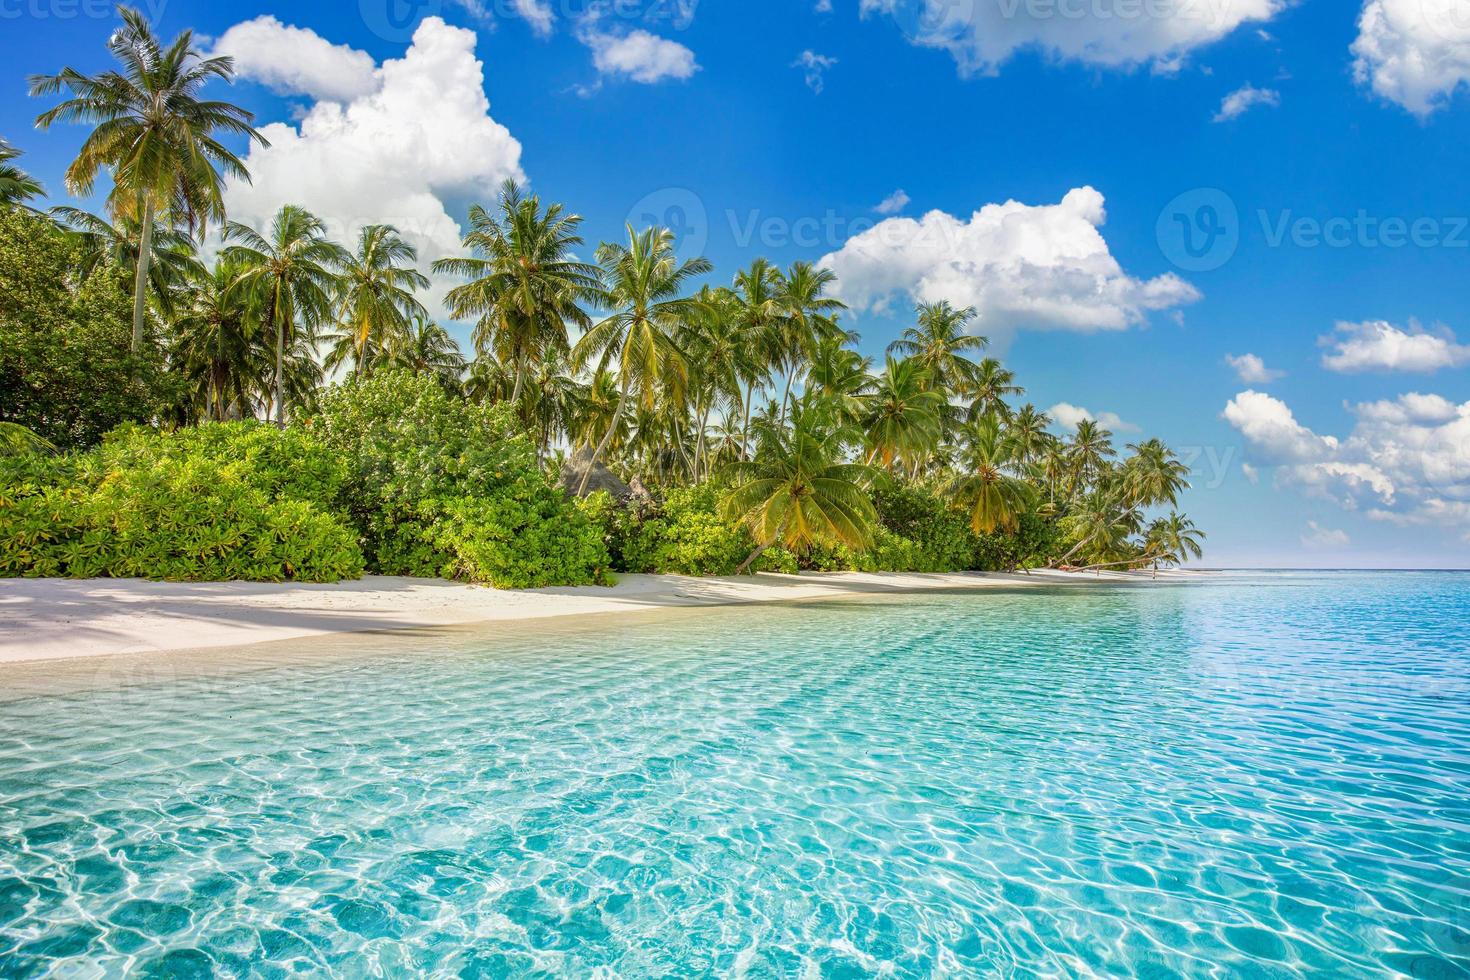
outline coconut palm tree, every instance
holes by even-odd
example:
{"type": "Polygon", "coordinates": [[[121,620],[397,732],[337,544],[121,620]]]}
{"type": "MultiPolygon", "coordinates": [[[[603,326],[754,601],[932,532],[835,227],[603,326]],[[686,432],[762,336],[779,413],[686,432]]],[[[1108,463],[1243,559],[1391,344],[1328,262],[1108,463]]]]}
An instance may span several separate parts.
{"type": "Polygon", "coordinates": [[[633,393],[651,410],[660,392],[682,403],[688,376],[687,361],[673,340],[684,322],[696,313],[696,301],[683,294],[695,277],[708,273],[712,267],[706,259],[696,258],[679,263],[674,251],[674,234],[666,228],[649,228],[639,232],[628,226],[629,244],[605,243],[596,252],[603,271],[605,302],[614,312],[590,328],[572,351],[573,366],[579,369],[596,359],[598,372],[614,364],[619,382],[619,399],[606,433],[595,448],[578,492],[584,494],[595,464],[604,456],[633,393]]]}
{"type": "Polygon", "coordinates": [[[999,530],[1014,532],[1018,529],[1020,516],[1033,504],[1032,487],[1009,470],[1019,459],[1020,448],[1015,438],[1003,430],[995,417],[987,416],[970,423],[964,434],[965,445],[961,452],[963,475],[950,487],[955,499],[968,513],[975,534],[989,534],[999,530]]]}
{"type": "Polygon", "coordinates": [[[490,351],[513,372],[512,401],[519,402],[526,372],[540,357],[569,351],[568,324],[584,331],[592,322],[581,304],[595,304],[602,298],[598,267],[573,259],[573,251],[584,243],[578,232],[582,217],[563,213],[563,205],[552,203],[543,209],[538,195],[524,196],[513,179],[503,183],[496,216],[477,204],[469,211],[470,230],[462,242],[473,255],[436,260],[432,270],[470,280],[445,294],[453,318],[477,320],[473,340],[477,352],[490,351]]]}
{"type": "Polygon", "coordinates": [[[223,174],[247,182],[250,178],[243,162],[217,138],[236,135],[266,146],[266,141],[251,125],[253,114],[230,103],[200,99],[200,91],[210,80],[232,81],[234,64],[229,57],[204,57],[195,45],[192,31],[184,31],[165,48],[140,10],[118,6],[123,25],[109,38],[108,48],[122,68],[90,76],[68,67],[53,75],[33,76],[29,83],[32,96],[50,96],[66,90],[70,97],[38,117],[36,125],[44,130],[57,122],[77,122],[95,126],[65,174],[65,186],[77,198],[91,195],[99,173],[108,170],[114,183],[106,202],[115,222],[130,218],[139,228],[139,259],[135,273],[132,348],[136,352],[143,340],[146,298],[155,224],[180,225],[197,234],[209,221],[224,221],[223,174]]]}
{"type": "Polygon", "coordinates": [[[989,415],[1005,420],[1009,418],[1012,411],[1005,398],[1022,395],[1025,389],[1015,384],[1015,374],[1002,366],[1001,362],[993,358],[985,358],[976,366],[971,379],[960,391],[970,399],[969,418],[974,419],[989,415]]]}
{"type": "Polygon", "coordinates": [[[974,388],[977,382],[977,364],[964,355],[968,352],[983,350],[989,342],[985,337],[967,333],[967,328],[977,315],[975,308],[955,309],[947,300],[934,303],[921,303],[916,306],[917,324],[905,329],[900,338],[889,345],[888,354],[917,360],[928,372],[935,387],[948,390],[965,391],[974,388]]]}
{"type": "Polygon", "coordinates": [[[842,462],[837,438],[813,430],[802,418],[789,430],[780,430],[779,437],[766,443],[753,460],[736,462],[727,469],[731,488],[720,503],[723,517],[748,527],[757,546],[736,571],[743,575],[770,547],[779,544],[797,553],[803,552],[820,543],[839,543],[859,551],[869,546],[877,514],[866,489],[878,476],[869,466],[842,462]]]}
{"type": "Polygon", "coordinates": [[[743,408],[745,436],[748,444],[751,419],[756,391],[765,386],[771,371],[780,362],[779,327],[782,310],[778,299],[781,273],[764,258],[756,258],[748,268],[736,274],[733,287],[740,300],[744,329],[757,349],[762,360],[761,370],[748,379],[743,408]]]}
{"type": "Polygon", "coordinates": [[[1071,439],[1067,442],[1065,451],[1070,471],[1068,495],[1072,495],[1089,481],[1098,479],[1115,453],[1111,440],[1113,434],[1093,419],[1085,419],[1079,422],[1071,439]]]}
{"type": "Polygon", "coordinates": [[[1191,558],[1198,559],[1203,555],[1202,543],[1206,536],[1190,519],[1172,511],[1167,517],[1157,519],[1150,524],[1145,537],[1145,553],[1153,556],[1155,570],[1160,563],[1174,565],[1181,564],[1191,558]]]}
{"type": "Polygon", "coordinates": [[[836,275],[829,270],[816,268],[812,263],[797,261],[786,272],[777,274],[774,300],[779,312],[774,324],[774,349],[786,376],[782,402],[784,419],[790,403],[793,383],[804,370],[821,338],[839,332],[833,317],[848,307],[838,299],[825,295],[828,288],[836,282],[836,275]]]}
{"type": "Polygon", "coordinates": [[[285,424],[287,354],[299,354],[302,340],[308,350],[315,341],[317,328],[329,320],[332,309],[332,296],[337,284],[335,271],[349,261],[346,251],[326,238],[325,227],[321,220],[299,206],[287,205],[274,218],[267,238],[246,225],[230,221],[225,228],[223,258],[239,268],[237,286],[249,293],[274,339],[276,366],[273,393],[276,422],[285,424]]]}
{"type": "Polygon", "coordinates": [[[466,366],[458,344],[446,329],[420,313],[414,316],[405,329],[392,335],[386,343],[383,354],[385,366],[405,369],[419,373],[435,374],[447,382],[457,382],[466,366]]]}
{"type": "Polygon", "coordinates": [[[415,268],[417,250],[390,225],[374,224],[361,229],[355,252],[345,257],[337,273],[334,302],[335,314],[345,355],[350,356],[359,372],[369,373],[373,366],[372,349],[382,351],[396,339],[408,333],[411,318],[427,318],[427,312],[414,295],[414,290],[427,288],[430,280],[415,268]]]}
{"type": "Polygon", "coordinates": [[[721,405],[738,406],[742,403],[742,385],[763,370],[763,365],[749,335],[738,295],[729,288],[712,289],[706,285],[697,296],[692,315],[679,336],[680,347],[688,354],[693,379],[696,438],[694,465],[696,481],[707,474],[706,432],[712,412],[721,405]]]}
{"type": "Polygon", "coordinates": [[[21,206],[29,207],[26,202],[44,195],[44,189],[40,183],[13,162],[21,156],[22,152],[0,137],[0,207],[21,206]]]}
{"type": "Polygon", "coordinates": [[[257,396],[262,395],[270,369],[270,345],[258,317],[245,303],[246,297],[236,284],[240,270],[221,260],[213,268],[192,279],[188,291],[190,299],[176,323],[175,358],[185,376],[194,387],[204,417],[218,421],[253,414],[257,396]]]}
{"type": "Polygon", "coordinates": [[[465,397],[475,404],[495,403],[509,399],[514,383],[511,373],[491,354],[484,353],[474,359],[469,365],[463,386],[465,397]]]}
{"type": "Polygon", "coordinates": [[[871,373],[872,361],[846,346],[840,338],[832,337],[819,342],[808,370],[808,388],[806,394],[829,401],[842,425],[851,427],[859,425],[865,410],[867,397],[874,391],[874,381],[871,373]]]}
{"type": "MultiPolygon", "coordinates": [[[[138,265],[138,247],[142,237],[135,219],[125,216],[118,219],[116,226],[103,218],[80,209],[67,206],[51,208],[50,214],[67,227],[81,247],[77,276],[85,279],[101,266],[114,266],[135,281],[138,265]]],[[[173,228],[159,228],[150,236],[151,252],[147,265],[148,288],[159,311],[167,317],[174,314],[179,296],[193,283],[208,275],[208,271],[198,257],[195,242],[187,233],[173,228]]]]}
{"type": "Polygon", "coordinates": [[[55,456],[59,454],[58,448],[48,440],[21,424],[7,421],[0,421],[0,458],[26,456],[55,456]]]}
{"type": "Polygon", "coordinates": [[[1124,462],[1122,477],[1127,494],[1133,503],[1145,507],[1163,504],[1175,505],[1180,492],[1188,488],[1189,468],[1160,439],[1154,438],[1141,443],[1127,445],[1134,454],[1124,462]]]}
{"type": "Polygon", "coordinates": [[[1016,411],[1006,424],[1006,433],[1015,443],[1018,463],[1024,468],[1041,458],[1056,439],[1047,431],[1052,421],[1050,417],[1030,404],[1026,404],[1016,411]]]}
{"type": "Polygon", "coordinates": [[[866,435],[868,450],[867,463],[878,462],[890,470],[898,460],[910,461],[925,454],[938,445],[943,431],[944,396],[934,389],[929,371],[916,360],[899,360],[891,356],[886,359],[885,370],[875,378],[860,423],[866,435]]]}

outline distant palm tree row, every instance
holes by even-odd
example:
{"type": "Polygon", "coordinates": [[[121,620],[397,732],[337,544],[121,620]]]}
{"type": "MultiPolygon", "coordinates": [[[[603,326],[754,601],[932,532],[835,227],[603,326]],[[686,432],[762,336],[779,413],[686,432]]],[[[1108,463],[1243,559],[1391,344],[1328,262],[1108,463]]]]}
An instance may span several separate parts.
{"type": "MultiPolygon", "coordinates": [[[[289,204],[262,230],[227,220],[221,197],[223,176],[250,179],[241,161],[218,141],[224,135],[262,142],[247,111],[200,97],[205,81],[232,79],[230,60],[199,55],[188,31],[165,47],[138,12],[121,8],[123,26],[108,43],[121,69],[89,77],[70,68],[32,80],[33,94],[69,93],[37,123],[80,122],[94,127],[64,178],[69,192],[87,196],[104,171],[112,177],[105,218],[66,207],[51,210],[81,243],[84,276],[101,265],[123,269],[133,283],[133,346],[157,334],[190,391],[183,419],[286,418],[311,407],[326,378],[396,366],[434,374],[470,400],[507,403],[545,455],[560,446],[587,452],[583,490],[599,462],[665,487],[719,477],[730,485],[726,512],[750,526],[761,546],[831,540],[861,546],[873,519],[866,489],[886,479],[925,484],[953,498],[979,533],[1011,532],[1026,513],[1070,518],[1084,533],[1061,559],[1122,557],[1119,563],[1198,557],[1201,534],[1177,513],[1145,521],[1148,508],[1173,508],[1187,483],[1188,468],[1158,439],[1139,442],[1120,460],[1110,432],[1088,420],[1063,439],[1035,406],[1015,404],[1025,392],[999,360],[987,356],[974,309],[924,302],[879,365],[858,352],[830,271],[799,261],[782,270],[759,257],[722,287],[699,282],[714,271],[707,259],[679,259],[672,231],[628,226],[625,241],[602,243],[582,262],[581,217],[507,182],[494,205],[472,207],[462,255],[434,262],[432,272],[459,280],[444,298],[450,316],[473,325],[470,358],[428,314],[421,296],[429,286],[415,249],[389,224],[365,226],[350,249],[331,240],[320,218],[289,204]],[[208,265],[195,246],[208,224],[221,225],[223,245],[208,265]]],[[[27,208],[44,193],[16,164],[17,152],[0,142],[0,203],[27,208]]]]}

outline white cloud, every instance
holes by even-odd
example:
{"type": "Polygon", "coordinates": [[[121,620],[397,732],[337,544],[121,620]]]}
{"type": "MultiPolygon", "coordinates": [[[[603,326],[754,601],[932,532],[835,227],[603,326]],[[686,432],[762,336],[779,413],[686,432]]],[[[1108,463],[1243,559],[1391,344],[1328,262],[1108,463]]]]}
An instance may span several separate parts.
{"type": "Polygon", "coordinates": [[[890,14],[912,43],[946,50],[954,57],[962,73],[993,73],[1020,50],[1034,50],[1051,59],[1118,68],[1147,64],[1160,73],[1177,72],[1191,51],[1227,36],[1243,23],[1267,21],[1285,6],[1285,0],[1224,0],[1218,3],[1195,0],[1154,0],[1144,3],[1060,3],[1053,0],[861,0],[861,14],[890,14]]]}
{"type": "Polygon", "coordinates": [[[885,215],[892,215],[901,212],[911,200],[909,195],[902,189],[897,189],[876,206],[873,210],[877,213],[885,215]]]}
{"type": "Polygon", "coordinates": [[[1256,392],[1242,392],[1227,405],[1224,416],[1245,437],[1251,450],[1266,463],[1278,465],[1275,484],[1296,489],[1306,495],[1332,501],[1347,511],[1364,509],[1375,520],[1470,529],[1470,401],[1458,405],[1436,394],[1407,393],[1395,399],[1357,404],[1352,409],[1356,419],[1352,432],[1344,439],[1316,434],[1296,421],[1286,404],[1256,392]]]}
{"type": "MultiPolygon", "coordinates": [[[[335,239],[350,245],[363,225],[380,222],[392,224],[419,249],[422,269],[438,257],[460,252],[461,229],[442,203],[446,194],[491,198],[505,177],[523,178],[520,143],[491,116],[483,85],[483,67],[475,53],[475,33],[432,17],[421,22],[403,58],[387,61],[374,70],[374,90],[344,103],[316,101],[296,126],[277,121],[261,128],[272,145],[252,148],[246,162],[254,182],[228,181],[225,190],[226,207],[233,219],[263,229],[283,204],[298,204],[323,218],[335,239]]],[[[439,282],[429,299],[434,306],[447,285],[439,282]]]]}
{"type": "Polygon", "coordinates": [[[1366,0],[1358,20],[1359,35],[1352,45],[1355,77],[1360,84],[1368,84],[1375,93],[1423,118],[1447,104],[1457,89],[1470,83],[1470,9],[1463,0],[1366,0]]]}
{"type": "Polygon", "coordinates": [[[1112,412],[1104,412],[1094,413],[1083,407],[1062,402],[1050,407],[1046,412],[1060,428],[1073,432],[1081,421],[1092,421],[1115,433],[1140,431],[1138,426],[1128,423],[1112,412]]]}
{"type": "Polygon", "coordinates": [[[652,84],[667,79],[687,80],[700,68],[691,49],[677,42],[660,37],[640,28],[623,34],[603,32],[589,26],[578,34],[580,39],[592,52],[595,69],[603,76],[622,76],[639,83],[652,84]]]}
{"type": "Polygon", "coordinates": [[[551,6],[544,0],[512,0],[513,7],[517,14],[526,20],[536,34],[543,37],[548,36],[552,33],[555,19],[551,6]]]}
{"type": "Polygon", "coordinates": [[[1277,107],[1280,103],[1280,95],[1276,90],[1257,88],[1248,83],[1225,96],[1218,111],[1212,120],[1218,123],[1234,119],[1256,106],[1277,107]]]}
{"type": "Polygon", "coordinates": [[[899,294],[920,301],[948,300],[958,307],[975,306],[989,333],[1020,327],[1090,330],[1124,329],[1144,321],[1147,313],[1196,301],[1201,296],[1195,288],[1171,272],[1145,281],[1127,275],[1113,256],[1098,228],[1105,220],[1104,197],[1089,186],[1069,191],[1058,205],[1029,206],[1015,201],[986,205],[965,220],[935,209],[919,219],[891,217],[848,239],[841,249],[820,260],[839,277],[837,293],[858,311],[884,308],[899,294]]]}
{"type": "Polygon", "coordinates": [[[816,0],[814,7],[815,13],[828,13],[832,12],[833,8],[832,0],[816,0]]]}
{"type": "Polygon", "coordinates": [[[347,101],[369,94],[377,88],[376,66],[372,56],[347,46],[332,44],[312,31],[285,25],[273,16],[265,15],[230,27],[216,42],[213,55],[233,57],[239,76],[260,82],[280,93],[308,95],[316,99],[347,101]]]}
{"type": "Polygon", "coordinates": [[[1374,370],[1411,372],[1433,372],[1442,368],[1455,367],[1470,363],[1470,346],[1458,344],[1453,333],[1445,328],[1428,332],[1411,320],[1407,331],[1381,320],[1358,323],[1338,322],[1334,333],[1320,338],[1319,343],[1333,349],[1322,358],[1323,366],[1334,371],[1347,373],[1374,370]]]}
{"type": "Polygon", "coordinates": [[[1240,381],[1247,384],[1266,384],[1285,376],[1284,371],[1268,368],[1260,357],[1252,353],[1247,353],[1240,355],[1226,355],[1225,362],[1234,369],[1240,381]]]}
{"type": "Polygon", "coordinates": [[[805,83],[815,93],[821,93],[824,87],[824,71],[838,63],[838,59],[834,57],[818,54],[809,49],[803,51],[799,57],[792,63],[792,67],[798,67],[803,69],[805,83]]]}
{"type": "Polygon", "coordinates": [[[1309,521],[1306,529],[1300,539],[1304,547],[1314,549],[1331,549],[1347,547],[1350,543],[1350,538],[1344,530],[1327,528],[1314,521],[1309,521]]]}
{"type": "Polygon", "coordinates": [[[1257,485],[1259,481],[1259,472],[1255,467],[1248,463],[1242,462],[1241,467],[1242,473],[1251,485],[1257,485]]]}

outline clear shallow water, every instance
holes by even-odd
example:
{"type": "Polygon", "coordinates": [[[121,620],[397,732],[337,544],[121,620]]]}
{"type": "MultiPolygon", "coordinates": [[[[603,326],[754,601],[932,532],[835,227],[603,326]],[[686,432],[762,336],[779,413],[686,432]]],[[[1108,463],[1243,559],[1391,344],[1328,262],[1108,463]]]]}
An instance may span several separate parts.
{"type": "MultiPolygon", "coordinates": [[[[0,702],[0,975],[373,973],[618,975],[1133,974],[1470,976],[1470,575],[1418,574],[1276,575],[1161,588],[906,597],[607,619],[502,636],[362,637],[249,656],[247,672],[162,657],[84,664],[59,692],[0,702]]],[[[57,677],[54,664],[16,681],[57,677]]]]}

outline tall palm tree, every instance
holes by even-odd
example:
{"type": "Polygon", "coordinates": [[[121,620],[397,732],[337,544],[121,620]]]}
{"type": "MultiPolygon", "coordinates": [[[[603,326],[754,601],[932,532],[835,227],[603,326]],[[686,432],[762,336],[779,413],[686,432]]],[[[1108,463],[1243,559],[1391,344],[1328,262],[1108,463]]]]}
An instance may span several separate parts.
{"type": "Polygon", "coordinates": [[[1123,478],[1127,494],[1133,503],[1145,507],[1162,504],[1175,505],[1180,492],[1188,488],[1189,468],[1160,439],[1154,438],[1138,444],[1129,444],[1128,448],[1135,454],[1126,460],[1123,467],[1123,478]]]}
{"type": "Polygon", "coordinates": [[[0,137],[0,207],[25,206],[27,201],[44,195],[44,189],[39,182],[13,162],[21,156],[22,152],[0,137]]]}
{"type": "Polygon", "coordinates": [[[1052,421],[1050,417],[1030,404],[1026,404],[1014,413],[1006,424],[1006,433],[1015,443],[1018,463],[1023,467],[1029,466],[1033,461],[1039,460],[1055,438],[1047,431],[1052,421]]]}
{"type": "Polygon", "coordinates": [[[836,282],[836,275],[829,270],[815,267],[812,263],[797,261],[787,271],[777,275],[775,299],[779,314],[775,322],[774,346],[785,374],[785,390],[782,402],[784,418],[790,403],[793,384],[811,358],[821,337],[839,332],[833,317],[848,307],[840,300],[826,295],[826,290],[836,282]]]}
{"type": "Polygon", "coordinates": [[[404,330],[393,335],[386,344],[383,355],[385,365],[438,376],[447,382],[458,380],[464,371],[465,363],[458,344],[447,330],[424,315],[416,315],[404,330]]]}
{"type": "Polygon", "coordinates": [[[721,511],[727,520],[738,521],[749,528],[757,546],[735,572],[743,575],[765,551],[778,543],[798,553],[820,543],[836,542],[858,550],[868,548],[877,514],[866,489],[878,476],[869,466],[843,462],[836,438],[814,431],[801,420],[790,430],[781,430],[778,438],[764,446],[754,460],[736,462],[729,467],[730,490],[721,501],[721,511]]]}
{"type": "Polygon", "coordinates": [[[886,361],[885,370],[874,379],[872,392],[866,397],[866,409],[861,420],[869,448],[868,463],[878,462],[890,469],[899,460],[910,461],[927,453],[939,443],[943,430],[944,396],[934,389],[929,372],[917,360],[899,360],[889,356],[886,361]]]}
{"type": "Polygon", "coordinates": [[[744,328],[764,360],[761,370],[748,378],[743,408],[745,437],[748,444],[751,418],[756,390],[765,387],[770,371],[780,362],[779,327],[782,311],[779,301],[780,271],[766,259],[758,257],[745,269],[736,274],[733,287],[740,300],[744,328]]]}
{"type": "Polygon", "coordinates": [[[325,227],[320,219],[298,206],[286,205],[273,219],[268,238],[239,222],[228,222],[224,237],[228,245],[222,252],[222,258],[240,268],[236,284],[250,294],[274,338],[276,367],[273,389],[273,399],[277,424],[285,424],[287,355],[300,349],[299,339],[309,347],[315,341],[316,329],[330,318],[337,270],[349,259],[344,249],[327,239],[325,227]]]}
{"type": "Polygon", "coordinates": [[[1076,430],[1066,446],[1066,453],[1070,470],[1068,494],[1073,494],[1091,478],[1096,478],[1115,454],[1111,440],[1113,434],[1092,419],[1084,419],[1078,423],[1076,430]]]}
{"type": "Polygon", "coordinates": [[[430,280],[415,268],[417,250],[390,225],[374,224],[361,229],[355,253],[345,256],[337,273],[335,304],[336,319],[358,371],[370,372],[373,362],[369,348],[384,349],[391,341],[408,332],[410,320],[415,317],[427,317],[427,312],[414,295],[414,290],[427,288],[430,280]]]}
{"type": "MultiPolygon", "coordinates": [[[[99,267],[112,265],[136,281],[141,234],[135,219],[125,216],[118,219],[116,226],[99,216],[68,206],[51,208],[51,214],[67,227],[81,246],[80,264],[77,269],[78,277],[87,278],[99,267]]],[[[151,252],[147,265],[148,287],[160,312],[167,316],[174,313],[179,298],[192,283],[208,275],[208,271],[198,257],[195,242],[187,233],[173,228],[159,228],[150,236],[151,252]]]]}
{"type": "Polygon", "coordinates": [[[706,285],[697,295],[692,314],[678,340],[689,359],[693,379],[696,438],[694,465],[696,481],[707,473],[706,432],[712,412],[723,404],[729,408],[742,404],[742,385],[761,371],[763,366],[747,329],[738,295],[730,288],[712,289],[706,285]]]}
{"type": "Polygon", "coordinates": [[[626,409],[630,394],[636,392],[644,406],[652,409],[660,391],[681,402],[688,376],[687,361],[673,340],[684,322],[695,314],[695,300],[683,295],[693,279],[710,271],[712,265],[702,257],[679,262],[674,251],[674,234],[665,228],[649,228],[639,232],[628,226],[629,244],[604,243],[596,253],[603,270],[606,305],[616,311],[590,328],[572,351],[573,366],[579,369],[596,358],[598,371],[615,364],[620,396],[606,433],[595,448],[578,492],[584,495],[596,462],[605,454],[626,409]]]}
{"type": "Polygon", "coordinates": [[[847,426],[859,425],[866,406],[866,398],[874,391],[874,381],[871,373],[872,361],[847,347],[841,339],[834,337],[825,339],[818,345],[809,367],[807,395],[827,400],[831,403],[840,421],[847,426]]]}
{"type": "Polygon", "coordinates": [[[972,378],[963,390],[971,402],[969,413],[971,419],[992,415],[1004,420],[1009,418],[1012,411],[1005,398],[1022,395],[1025,390],[1015,383],[1014,373],[1002,366],[1001,362],[993,358],[985,358],[976,366],[972,378]]]}
{"type": "Polygon", "coordinates": [[[507,180],[502,188],[496,216],[477,204],[469,211],[470,230],[462,242],[473,255],[437,260],[433,270],[471,280],[445,294],[453,317],[477,320],[473,342],[479,352],[491,352],[514,373],[512,400],[518,404],[527,369],[547,354],[569,352],[568,324],[584,331],[591,321],[581,304],[595,304],[601,297],[598,267],[574,260],[573,251],[584,242],[578,232],[582,217],[563,213],[563,205],[552,203],[543,209],[538,195],[524,197],[514,180],[507,180]]]}
{"type": "Polygon", "coordinates": [[[199,92],[210,80],[233,80],[233,61],[227,57],[204,57],[195,46],[193,32],[185,30],[165,48],[140,10],[118,6],[123,25],[109,38],[108,48],[121,67],[91,77],[67,66],[55,75],[33,76],[29,83],[32,96],[49,96],[66,90],[71,96],[38,117],[37,126],[45,130],[58,121],[91,124],[95,126],[63,178],[68,190],[77,197],[90,196],[100,171],[109,170],[114,183],[106,202],[115,220],[133,219],[140,233],[134,291],[132,350],[142,344],[149,265],[153,253],[152,238],[157,221],[199,232],[210,221],[224,221],[223,174],[248,182],[250,178],[243,162],[217,138],[240,135],[266,146],[266,141],[251,125],[253,114],[230,103],[200,99],[199,92]]]}
{"type": "Polygon", "coordinates": [[[236,286],[239,270],[222,260],[211,269],[192,279],[189,285],[190,301],[177,321],[174,354],[183,373],[196,389],[204,417],[220,421],[253,413],[257,395],[263,395],[270,369],[270,345],[254,312],[247,306],[245,293],[236,286]]]}
{"type": "Polygon", "coordinates": [[[906,329],[898,340],[889,345],[887,353],[916,360],[929,372],[933,384],[939,388],[962,391],[974,388],[976,383],[977,364],[965,356],[966,352],[983,350],[989,342],[985,337],[967,333],[967,327],[978,314],[972,306],[956,310],[947,300],[934,303],[921,303],[916,306],[917,324],[906,329]]]}
{"type": "Polygon", "coordinates": [[[966,444],[962,453],[964,475],[957,480],[952,489],[955,498],[968,511],[974,533],[993,533],[998,529],[1010,532],[1017,531],[1020,517],[1032,503],[1032,492],[1028,483],[1012,474],[1008,469],[1018,460],[1019,446],[1014,437],[1002,430],[997,419],[987,415],[971,423],[965,433],[966,444]]]}

